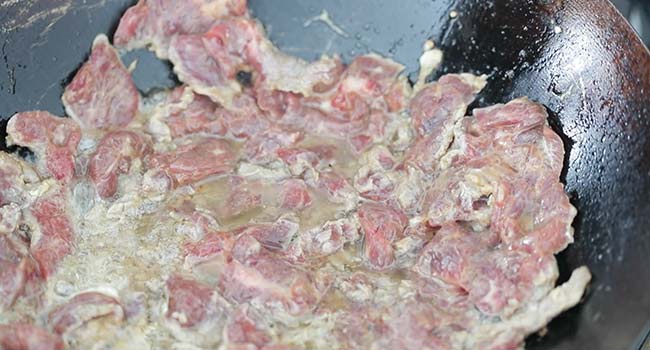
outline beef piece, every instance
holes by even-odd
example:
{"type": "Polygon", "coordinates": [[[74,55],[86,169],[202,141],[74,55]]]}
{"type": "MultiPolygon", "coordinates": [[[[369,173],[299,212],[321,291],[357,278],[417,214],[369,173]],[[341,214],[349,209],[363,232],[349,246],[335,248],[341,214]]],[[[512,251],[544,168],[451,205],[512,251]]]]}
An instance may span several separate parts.
{"type": "Polygon", "coordinates": [[[543,107],[524,98],[519,98],[504,104],[474,110],[473,117],[467,118],[454,130],[454,141],[447,155],[441,160],[444,164],[457,166],[466,164],[494,155],[516,171],[537,173],[541,171],[559,175],[563,158],[563,149],[561,141],[545,124],[547,115],[543,107]]]}
{"type": "Polygon", "coordinates": [[[242,87],[236,80],[236,74],[242,69],[248,67],[248,53],[251,47],[261,40],[261,30],[253,20],[242,18],[235,18],[217,22],[211,29],[203,34],[178,35],[171,40],[169,57],[180,80],[186,83],[196,91],[209,97],[213,100],[228,108],[232,106],[233,102],[242,91],[242,87]]]}
{"type": "Polygon", "coordinates": [[[230,219],[251,211],[261,206],[262,204],[262,199],[261,194],[258,193],[244,185],[235,183],[233,182],[230,193],[228,195],[225,201],[217,208],[216,213],[219,219],[225,220],[230,219]]]}
{"type": "Polygon", "coordinates": [[[390,198],[396,186],[396,175],[392,171],[396,162],[391,152],[385,146],[376,146],[363,154],[362,154],[359,161],[361,165],[355,176],[354,183],[355,187],[362,197],[376,201],[387,200],[390,198]]]}
{"type": "Polygon", "coordinates": [[[344,176],[332,171],[325,171],[320,173],[318,179],[314,184],[309,184],[313,187],[324,192],[330,201],[336,203],[345,203],[349,201],[355,201],[357,197],[357,193],[349,182],[344,176]]]}
{"type": "Polygon", "coordinates": [[[373,109],[368,117],[367,129],[355,135],[348,138],[348,143],[352,146],[352,150],[356,153],[359,154],[365,151],[374,143],[378,143],[386,140],[386,127],[390,117],[382,111],[373,109]]]}
{"type": "Polygon", "coordinates": [[[48,316],[48,323],[55,333],[64,334],[84,326],[88,322],[94,319],[111,316],[116,321],[122,321],[125,317],[123,309],[118,300],[111,296],[97,292],[85,292],[75,296],[65,303],[53,309],[48,316]]]}
{"type": "Polygon", "coordinates": [[[0,311],[10,308],[13,305],[17,298],[25,293],[26,285],[30,280],[36,278],[38,268],[35,263],[28,254],[28,243],[14,234],[12,229],[12,231],[0,233],[0,311]]]}
{"type": "Polygon", "coordinates": [[[406,163],[419,167],[424,171],[436,170],[439,159],[444,155],[453,139],[453,125],[464,116],[467,106],[473,101],[475,94],[479,92],[485,84],[485,79],[468,74],[457,75],[451,74],[441,77],[439,81],[431,84],[422,89],[410,102],[409,109],[412,119],[413,125],[419,135],[406,153],[406,163]]]}
{"type": "Polygon", "coordinates": [[[331,145],[317,145],[319,146],[305,147],[295,147],[279,148],[276,152],[277,156],[288,166],[292,175],[297,176],[303,175],[309,171],[321,170],[333,161],[336,150],[336,147],[331,145]]]}
{"type": "Polygon", "coordinates": [[[270,250],[284,250],[296,234],[299,227],[297,223],[285,218],[281,218],[272,223],[250,224],[234,230],[234,234],[253,237],[266,248],[270,250]]]}
{"type": "Polygon", "coordinates": [[[252,72],[254,85],[270,91],[277,90],[306,95],[311,94],[315,86],[333,81],[340,66],[339,60],[324,58],[316,62],[308,63],[300,59],[283,54],[265,38],[261,26],[253,20],[241,17],[237,18],[229,18],[218,21],[204,34],[191,34],[175,36],[170,42],[169,58],[173,62],[179,78],[197,91],[210,97],[226,107],[232,106],[232,101],[242,90],[242,85],[237,82],[237,74],[242,71],[252,72]]]}
{"type": "Polygon", "coordinates": [[[9,203],[4,205],[0,206],[0,233],[6,234],[10,234],[14,232],[18,227],[19,222],[22,216],[21,208],[15,203],[9,203]]]}
{"type": "Polygon", "coordinates": [[[264,88],[258,88],[255,92],[255,97],[260,110],[264,111],[268,119],[274,122],[296,128],[302,128],[308,119],[309,107],[305,105],[305,102],[301,95],[294,93],[277,90],[268,90],[264,88]]]}
{"type": "Polygon", "coordinates": [[[333,333],[334,338],[340,343],[342,349],[370,349],[372,345],[381,333],[386,331],[382,321],[382,315],[383,309],[371,307],[359,307],[342,313],[337,319],[333,333]]]}
{"type": "Polygon", "coordinates": [[[217,105],[211,100],[208,97],[194,93],[191,89],[185,86],[181,86],[172,90],[165,103],[167,106],[167,112],[163,121],[168,126],[172,138],[176,138],[199,133],[224,136],[227,131],[226,126],[217,105]]]}
{"type": "Polygon", "coordinates": [[[573,231],[570,224],[575,216],[575,210],[570,203],[558,179],[564,153],[561,140],[545,125],[546,113],[543,107],[526,99],[517,99],[505,104],[474,110],[474,118],[469,118],[455,131],[456,137],[448,156],[452,171],[462,175],[465,179],[449,181],[446,186],[441,175],[428,191],[430,224],[437,224],[434,220],[474,220],[480,211],[484,226],[492,221],[491,229],[499,235],[504,243],[513,248],[521,249],[541,255],[560,252],[572,241],[573,231]],[[490,198],[481,203],[481,196],[490,198]]]}
{"type": "Polygon", "coordinates": [[[516,175],[510,167],[502,164],[498,158],[486,158],[480,163],[476,163],[471,166],[450,168],[440,172],[426,192],[421,203],[421,211],[427,215],[429,225],[436,227],[452,222],[463,221],[486,228],[491,222],[496,193],[500,183],[514,180],[516,175]]]}
{"type": "Polygon", "coordinates": [[[464,325],[462,316],[446,312],[429,303],[413,299],[394,301],[389,305],[378,306],[372,305],[350,307],[337,317],[334,333],[341,344],[341,348],[350,349],[405,349],[409,350],[430,349],[465,349],[451,346],[450,337],[453,332],[450,328],[454,327],[456,332],[462,330],[464,325]]]}
{"type": "Polygon", "coordinates": [[[206,47],[202,36],[197,34],[191,34],[187,35],[179,35],[172,38],[170,43],[169,56],[170,61],[174,64],[174,69],[180,80],[192,87],[196,91],[201,94],[208,96],[214,101],[219,103],[224,106],[229,107],[233,104],[233,101],[241,91],[241,87],[235,80],[229,80],[224,69],[220,63],[210,56],[210,53],[206,47]]]}
{"type": "Polygon", "coordinates": [[[8,136],[7,141],[9,145],[14,144],[30,148],[37,156],[42,163],[43,175],[51,175],[57,180],[68,182],[74,175],[74,161],[76,154],[76,149],[81,137],[80,127],[71,119],[57,117],[45,111],[34,111],[15,114],[7,124],[7,130],[8,136]]]}
{"type": "Polygon", "coordinates": [[[399,205],[409,214],[417,214],[422,204],[421,201],[423,194],[426,190],[426,184],[428,184],[428,176],[418,168],[412,167],[406,167],[406,169],[400,169],[403,167],[399,166],[397,182],[394,193],[394,198],[399,205]]]}
{"type": "Polygon", "coordinates": [[[11,324],[0,325],[0,348],[8,350],[63,350],[66,346],[60,336],[50,333],[46,330],[36,326],[26,323],[9,323],[11,324]]]}
{"type": "Polygon", "coordinates": [[[221,264],[225,263],[225,259],[229,256],[231,250],[234,243],[234,236],[229,232],[209,232],[201,239],[195,242],[189,242],[184,245],[185,265],[191,267],[213,259],[221,259],[221,264]]]}
{"type": "Polygon", "coordinates": [[[447,336],[443,330],[446,322],[454,322],[453,317],[425,302],[412,301],[396,305],[387,311],[386,321],[386,331],[380,333],[377,343],[388,349],[401,349],[408,350],[431,349],[451,349],[447,336]]]}
{"type": "Polygon", "coordinates": [[[67,206],[68,201],[66,193],[61,192],[56,192],[38,198],[31,208],[31,215],[35,218],[39,233],[38,235],[33,235],[30,250],[32,256],[38,264],[40,273],[42,277],[47,278],[53,274],[60,261],[66,256],[72,252],[74,237],[73,225],[69,217],[67,206]]]}
{"type": "Polygon", "coordinates": [[[469,299],[484,315],[508,317],[522,305],[535,301],[541,296],[545,296],[553,287],[558,275],[556,262],[554,256],[546,256],[542,257],[523,252],[501,249],[494,251],[476,255],[472,257],[473,263],[470,271],[467,275],[464,284],[465,289],[469,291],[469,299]]]}
{"type": "Polygon", "coordinates": [[[562,184],[555,178],[541,178],[536,180],[526,179],[518,179],[513,182],[501,184],[495,200],[492,218],[492,228],[506,245],[540,255],[555,254],[565,249],[567,245],[573,242],[573,229],[571,225],[576,214],[576,210],[571,204],[562,184]]]}
{"type": "Polygon", "coordinates": [[[193,266],[197,264],[215,259],[222,262],[229,257],[236,237],[241,237],[245,236],[252,237],[267,249],[275,251],[281,251],[287,248],[288,244],[296,234],[298,230],[298,224],[285,218],[280,218],[274,222],[266,223],[253,223],[245,225],[228,232],[209,232],[201,239],[195,242],[186,243],[184,247],[185,253],[185,261],[186,265],[193,266]]]}
{"type": "Polygon", "coordinates": [[[196,207],[195,203],[187,199],[185,199],[168,209],[171,216],[181,223],[176,226],[176,233],[182,234],[193,240],[197,240],[202,238],[209,232],[218,227],[218,222],[210,213],[196,207]]]}
{"type": "Polygon", "coordinates": [[[142,158],[152,151],[152,147],[150,141],[144,136],[138,133],[130,131],[115,131],[107,133],[96,147],[95,153],[91,156],[88,167],[89,176],[96,188],[99,195],[103,198],[112,197],[117,192],[118,182],[118,176],[121,174],[128,174],[131,168],[131,164],[135,159],[142,158]]]}
{"type": "Polygon", "coordinates": [[[341,94],[334,95],[328,103],[332,107],[323,110],[319,113],[315,113],[311,114],[308,123],[312,132],[340,139],[344,139],[360,133],[368,129],[368,119],[371,112],[371,106],[355,90],[341,94]]]}
{"type": "Polygon", "coordinates": [[[0,151],[0,205],[14,203],[20,206],[28,206],[34,199],[34,195],[30,192],[28,187],[33,184],[40,182],[40,178],[35,172],[29,164],[11,155],[0,151]]]}
{"type": "Polygon", "coordinates": [[[362,231],[364,235],[363,257],[372,269],[382,270],[390,267],[395,261],[394,249],[392,243],[401,237],[409,219],[401,212],[391,207],[381,204],[365,203],[360,206],[358,213],[362,231]]]}
{"type": "Polygon", "coordinates": [[[167,51],[171,38],[176,35],[202,33],[208,30],[218,19],[229,16],[241,16],[247,13],[246,0],[196,0],[190,1],[158,0],[140,0],[137,4],[128,9],[122,17],[114,36],[114,42],[117,47],[131,49],[149,46],[155,51],[160,58],[167,58],[167,51]]]}
{"type": "Polygon", "coordinates": [[[281,185],[283,189],[281,196],[281,207],[286,209],[295,210],[301,210],[311,205],[312,203],[312,199],[310,194],[304,181],[296,179],[290,179],[283,182],[281,185]]]}
{"type": "Polygon", "coordinates": [[[339,78],[342,66],[341,61],[337,58],[332,58],[324,56],[313,62],[307,62],[299,58],[287,55],[276,48],[268,39],[264,38],[258,45],[252,47],[249,54],[249,64],[257,69],[260,85],[266,90],[276,90],[308,96],[326,89],[334,84],[339,78]]]}
{"type": "Polygon", "coordinates": [[[279,128],[270,128],[259,133],[251,137],[244,145],[243,152],[246,157],[251,163],[262,164],[268,163],[276,159],[276,152],[281,148],[291,146],[303,139],[303,132],[287,130],[279,128]]]}
{"type": "Polygon", "coordinates": [[[30,241],[34,232],[25,225],[21,226],[25,220],[23,214],[36,198],[32,196],[42,194],[43,189],[38,184],[39,179],[28,164],[8,154],[0,152],[0,312],[12,306],[18,297],[29,292],[29,281],[38,282],[40,275],[38,265],[29,254],[30,241]]]}
{"type": "Polygon", "coordinates": [[[242,349],[266,349],[264,346],[270,343],[272,340],[271,336],[261,326],[263,322],[253,317],[250,307],[243,305],[232,312],[226,330],[229,344],[242,346],[242,349]]]}
{"type": "MultiPolygon", "coordinates": [[[[456,223],[443,226],[422,250],[413,269],[433,282],[421,286],[427,290],[435,290],[438,295],[434,297],[441,306],[449,309],[450,305],[440,303],[440,296],[447,294],[450,299],[467,295],[469,301],[486,315],[509,316],[524,303],[536,300],[550,291],[557,276],[557,269],[554,257],[536,255],[521,251],[510,250],[503,246],[499,246],[499,236],[488,230],[473,232],[456,223]],[[453,296],[456,286],[462,290],[457,296],[453,296]]],[[[459,301],[464,302],[462,297],[459,301]]]]}
{"type": "Polygon", "coordinates": [[[546,124],[547,114],[544,107],[525,98],[520,98],[503,105],[498,105],[473,111],[476,121],[478,138],[482,141],[479,145],[489,145],[483,148],[483,152],[498,152],[499,156],[512,167],[518,171],[535,175],[543,172],[555,178],[559,177],[562,167],[564,156],[562,141],[546,124]]]}
{"type": "Polygon", "coordinates": [[[410,102],[409,108],[414,128],[420,136],[436,133],[440,133],[447,128],[451,127],[458,120],[463,117],[467,107],[474,99],[475,95],[485,86],[485,79],[480,77],[476,77],[470,74],[448,74],[443,76],[436,82],[430,84],[418,92],[410,102]]]}
{"type": "Polygon", "coordinates": [[[342,249],[345,244],[356,242],[359,237],[358,222],[352,219],[345,218],[326,222],[322,226],[300,233],[300,251],[304,252],[306,258],[318,258],[336,253],[342,249]]]}
{"type": "Polygon", "coordinates": [[[314,309],[325,293],[329,285],[329,278],[321,273],[306,271],[293,266],[281,259],[265,248],[256,239],[249,235],[243,235],[235,243],[232,253],[232,260],[228,262],[222,275],[219,285],[221,293],[228,299],[240,303],[249,303],[270,317],[281,322],[292,323],[293,318],[306,315],[314,309]]]}
{"type": "Polygon", "coordinates": [[[344,72],[340,80],[334,100],[339,101],[344,101],[347,99],[343,95],[350,93],[355,93],[365,98],[370,97],[379,97],[387,94],[392,86],[396,81],[399,74],[405,67],[391,60],[386,59],[374,54],[360,56],[355,58],[344,72]]]}
{"type": "MultiPolygon", "coordinates": [[[[26,276],[25,277],[24,265],[20,262],[14,262],[4,259],[5,252],[1,250],[6,248],[1,246],[0,247],[0,310],[4,310],[12,306],[15,301],[22,293],[24,288],[26,276]]],[[[0,237],[0,241],[4,238],[0,237]]]]}
{"type": "Polygon", "coordinates": [[[269,128],[270,124],[257,105],[255,99],[251,95],[245,94],[239,94],[232,102],[232,104],[228,110],[221,108],[218,111],[226,126],[228,134],[236,138],[249,138],[253,135],[260,133],[269,128]]]}
{"type": "Polygon", "coordinates": [[[173,274],[166,282],[168,300],[165,316],[166,323],[173,335],[179,340],[204,347],[212,347],[221,341],[221,334],[227,318],[226,311],[216,296],[213,288],[191,278],[178,274],[173,274]]]}
{"type": "Polygon", "coordinates": [[[88,60],[79,70],[69,85],[65,89],[62,100],[68,114],[84,128],[89,129],[108,129],[124,127],[134,118],[138,109],[139,99],[139,94],[132,80],[129,72],[123,65],[116,51],[109,43],[107,38],[103,35],[99,35],[94,41],[92,51],[88,60]]]}
{"type": "Polygon", "coordinates": [[[388,91],[384,93],[384,99],[387,105],[388,111],[393,112],[398,112],[404,110],[407,106],[413,91],[409,83],[407,78],[404,76],[399,76],[397,79],[388,90],[388,91]]]}
{"type": "MultiPolygon", "coordinates": [[[[402,66],[373,54],[358,57],[347,67],[330,92],[320,98],[308,100],[309,104],[318,108],[320,112],[309,115],[309,126],[311,130],[333,137],[345,139],[353,137],[369,129],[370,118],[374,110],[383,111],[387,109],[383,96],[395,82],[399,73],[403,68],[402,66]]],[[[379,137],[374,130],[369,132],[369,137],[379,137]]],[[[356,145],[359,140],[354,139],[356,145]]]]}
{"type": "Polygon", "coordinates": [[[414,267],[414,270],[424,276],[441,280],[448,284],[463,287],[464,277],[472,267],[471,262],[472,256],[492,248],[499,243],[498,239],[495,235],[488,231],[474,233],[455,223],[451,223],[442,226],[422,250],[414,267]]]}
{"type": "Polygon", "coordinates": [[[153,177],[162,172],[167,179],[171,180],[171,186],[175,187],[190,184],[212,175],[227,173],[233,170],[235,164],[236,158],[234,151],[229,143],[225,140],[213,138],[200,138],[178,146],[176,150],[164,153],[157,153],[150,156],[146,159],[147,167],[154,170],[147,173],[148,176],[153,177]]]}
{"type": "Polygon", "coordinates": [[[555,288],[540,300],[530,304],[526,310],[500,322],[478,323],[466,331],[457,332],[453,348],[476,349],[488,349],[492,350],[503,349],[514,350],[523,347],[525,337],[545,327],[550,320],[578,303],[582,297],[586,286],[591,279],[591,275],[586,267],[580,267],[572,272],[570,279],[563,284],[555,288]]]}

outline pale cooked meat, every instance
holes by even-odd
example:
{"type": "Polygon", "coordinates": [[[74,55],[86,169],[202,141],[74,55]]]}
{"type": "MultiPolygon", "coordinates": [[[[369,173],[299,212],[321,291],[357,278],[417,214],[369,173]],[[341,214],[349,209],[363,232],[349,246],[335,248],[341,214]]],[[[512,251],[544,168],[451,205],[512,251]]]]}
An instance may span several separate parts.
{"type": "Polygon", "coordinates": [[[87,62],[81,67],[63,93],[62,100],[68,115],[80,124],[81,128],[98,129],[107,129],[125,127],[135,116],[138,109],[139,94],[132,80],[129,72],[122,63],[116,51],[110,44],[107,37],[100,34],[93,43],[91,54],[87,62]]]}
{"type": "Polygon", "coordinates": [[[130,170],[132,162],[137,159],[141,159],[146,155],[152,152],[150,142],[144,135],[131,131],[121,130],[110,132],[105,135],[99,142],[94,153],[90,157],[88,165],[88,176],[95,185],[98,195],[103,198],[107,198],[112,196],[117,192],[118,178],[119,174],[128,174],[130,170]]]}
{"type": "Polygon", "coordinates": [[[59,336],[51,334],[47,330],[40,327],[31,325],[26,323],[15,323],[7,325],[0,325],[0,346],[6,349],[46,350],[63,350],[65,346],[64,342],[59,336]]]}
{"type": "Polygon", "coordinates": [[[340,65],[338,60],[325,57],[310,63],[283,53],[273,46],[265,36],[262,28],[255,20],[241,17],[220,20],[205,33],[186,34],[174,36],[170,41],[169,58],[174,65],[174,70],[182,81],[186,82],[196,91],[231,109],[233,101],[248,86],[237,79],[238,74],[252,74],[253,83],[260,89],[297,93],[307,96],[313,94],[315,88],[321,87],[324,83],[331,84],[337,77],[340,65]]]}
{"type": "Polygon", "coordinates": [[[57,117],[45,111],[22,112],[13,116],[7,126],[7,141],[8,145],[15,144],[29,148],[37,154],[35,155],[45,161],[39,162],[47,168],[40,171],[46,176],[50,175],[60,181],[69,181],[74,175],[74,156],[81,137],[80,127],[70,119],[57,117]]]}
{"type": "Polygon", "coordinates": [[[117,47],[131,49],[150,46],[160,58],[167,58],[170,39],[176,35],[182,34],[205,33],[217,19],[229,16],[241,16],[247,13],[246,0],[194,0],[186,1],[164,0],[140,0],[136,5],[128,9],[122,17],[114,36],[114,42],[117,47]]]}
{"type": "Polygon", "coordinates": [[[421,78],[412,89],[402,71],[404,66],[375,54],[361,55],[345,66],[337,57],[307,62],[281,52],[266,37],[261,25],[249,16],[245,0],[141,0],[124,14],[113,40],[118,48],[148,47],[171,61],[183,85],[142,100],[127,70],[105,36],[96,38],[89,58],[66,89],[62,99],[70,120],[41,111],[18,113],[8,123],[8,142],[30,148],[36,156],[25,160],[0,152],[0,348],[36,350],[85,349],[403,349],[407,350],[520,349],[526,336],[541,329],[555,316],[578,303],[591,276],[585,267],[577,268],[568,282],[556,287],[558,267],[554,256],[573,241],[572,221],[576,213],[559,179],[564,157],[562,140],[548,127],[544,107],[524,98],[466,113],[487,78],[466,73],[444,75],[430,84],[423,80],[440,61],[441,52],[428,45],[421,60],[421,78]]]}

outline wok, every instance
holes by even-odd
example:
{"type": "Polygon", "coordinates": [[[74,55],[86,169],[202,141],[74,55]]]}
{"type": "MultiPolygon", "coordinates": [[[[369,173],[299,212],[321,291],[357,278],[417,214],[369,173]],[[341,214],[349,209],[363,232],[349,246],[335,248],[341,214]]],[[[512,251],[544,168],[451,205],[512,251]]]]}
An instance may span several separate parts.
{"type": "MultiPolygon", "coordinates": [[[[387,0],[334,0],[323,2],[316,0],[249,0],[253,12],[266,26],[273,41],[289,53],[312,59],[324,52],[339,52],[346,61],[358,53],[376,51],[404,63],[412,76],[415,71],[422,43],[430,37],[445,51],[445,62],[433,78],[445,72],[467,71],[490,74],[489,83],[473,107],[505,101],[526,95],[548,107],[552,127],[564,138],[566,150],[565,169],[562,178],[579,213],[575,221],[576,242],[558,257],[563,280],[574,267],[587,264],[595,276],[584,303],[560,316],[549,325],[546,337],[532,336],[527,341],[529,349],[637,349],[647,333],[650,317],[650,98],[650,55],[624,19],[611,4],[603,0],[413,0],[406,2],[387,0]],[[341,36],[319,21],[305,27],[305,20],[318,14],[325,8],[335,23],[345,31],[341,36]],[[453,9],[459,14],[454,19],[449,14],[453,9]]],[[[62,90],[87,55],[94,35],[101,32],[112,33],[121,14],[133,1],[127,0],[25,0],[0,2],[0,116],[4,123],[15,111],[44,109],[63,116],[60,98],[62,90]]],[[[155,60],[148,52],[126,54],[127,63],[137,57],[139,63],[134,73],[137,87],[145,94],[175,84],[167,64],[155,60]]]]}

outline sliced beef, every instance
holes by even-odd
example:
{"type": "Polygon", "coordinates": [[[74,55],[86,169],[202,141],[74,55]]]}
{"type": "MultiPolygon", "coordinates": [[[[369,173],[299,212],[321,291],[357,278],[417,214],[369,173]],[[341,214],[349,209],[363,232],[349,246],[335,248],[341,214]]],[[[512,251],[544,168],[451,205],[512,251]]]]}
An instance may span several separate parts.
{"type": "Polygon", "coordinates": [[[235,80],[229,80],[224,69],[219,62],[214,59],[206,47],[202,36],[197,34],[187,34],[173,37],[170,44],[169,57],[170,61],[174,64],[174,69],[180,80],[192,87],[196,91],[225,106],[232,106],[232,102],[241,91],[240,85],[235,80]]]}
{"type": "Polygon", "coordinates": [[[417,93],[410,102],[409,109],[412,119],[414,127],[419,135],[423,136],[441,132],[446,128],[453,126],[454,122],[463,117],[467,107],[474,99],[475,95],[485,86],[485,79],[468,74],[448,74],[443,76],[436,82],[429,84],[417,93]]]}
{"type": "Polygon", "coordinates": [[[68,115],[78,122],[81,127],[87,129],[109,129],[120,128],[128,125],[138,112],[139,94],[132,80],[129,72],[122,63],[117,53],[104,35],[99,35],[94,41],[91,54],[87,61],[79,70],[69,85],[65,89],[62,100],[68,115]]]}
{"type": "Polygon", "coordinates": [[[299,226],[296,222],[283,218],[281,218],[272,223],[248,224],[234,231],[236,235],[247,236],[253,237],[266,248],[270,250],[284,250],[299,230],[299,226]]]}
{"type": "Polygon", "coordinates": [[[282,148],[292,146],[304,138],[303,132],[278,128],[270,128],[252,136],[245,144],[243,148],[243,152],[246,158],[252,163],[264,164],[275,160],[277,151],[282,148]]]}
{"type": "Polygon", "coordinates": [[[168,300],[164,317],[169,329],[178,340],[204,347],[213,347],[221,341],[221,335],[227,319],[225,307],[219,301],[213,288],[190,277],[179,274],[174,274],[166,280],[166,288],[168,300]]]}
{"type": "MultiPolygon", "coordinates": [[[[256,350],[259,349],[266,349],[265,345],[268,345],[272,340],[271,335],[263,327],[263,321],[254,317],[249,307],[244,305],[233,311],[233,313],[228,323],[226,333],[228,338],[228,342],[233,348],[250,349],[256,350]]],[[[272,350],[277,347],[271,347],[272,350]]]]}
{"type": "Polygon", "coordinates": [[[119,322],[123,320],[125,316],[124,310],[117,299],[111,296],[98,292],[85,292],[75,296],[65,303],[58,306],[51,311],[48,316],[48,324],[55,333],[60,334],[71,332],[78,328],[82,327],[88,322],[98,318],[111,317],[114,321],[119,322]]]}
{"type": "Polygon", "coordinates": [[[240,181],[230,181],[232,186],[224,202],[218,205],[216,212],[218,219],[227,220],[249,212],[254,210],[262,205],[262,196],[244,183],[240,183],[244,180],[239,177],[240,181]]]}
{"type": "Polygon", "coordinates": [[[0,311],[10,308],[19,297],[25,293],[26,286],[29,280],[37,276],[38,268],[28,253],[28,242],[13,234],[13,231],[0,233],[0,311]]]}
{"type": "Polygon", "coordinates": [[[147,166],[150,170],[147,175],[151,177],[163,177],[168,180],[168,186],[171,188],[190,184],[212,175],[227,173],[233,170],[235,164],[236,156],[232,147],[229,142],[222,139],[212,138],[199,138],[180,145],[173,151],[153,154],[146,159],[147,166]]]}
{"type": "Polygon", "coordinates": [[[53,334],[42,328],[28,323],[12,323],[0,325],[0,348],[10,350],[62,350],[66,347],[60,336],[53,334]]]}
{"type": "MultiPolygon", "coordinates": [[[[168,127],[172,139],[183,137],[189,135],[198,134],[217,135],[224,136],[227,131],[226,125],[216,104],[206,96],[200,95],[195,93],[187,86],[176,87],[170,94],[165,102],[166,108],[164,115],[163,121],[168,127]]],[[[156,129],[153,125],[149,129],[156,129]]]]}
{"type": "Polygon", "coordinates": [[[322,226],[300,233],[300,252],[304,252],[306,259],[317,258],[334,254],[342,250],[346,244],[350,244],[355,242],[360,238],[358,224],[357,220],[344,218],[325,222],[322,226]]]}
{"type": "Polygon", "coordinates": [[[250,303],[270,317],[281,322],[292,323],[295,317],[304,316],[314,309],[325,293],[329,285],[327,275],[319,272],[302,270],[284,261],[267,249],[263,245],[250,235],[244,235],[235,242],[232,253],[232,260],[227,263],[219,284],[220,290],[224,297],[239,303],[250,303]]]}
{"type": "Polygon", "coordinates": [[[75,174],[74,163],[78,145],[81,137],[81,132],[77,123],[70,119],[57,117],[44,111],[16,113],[7,124],[8,144],[15,144],[30,148],[40,160],[39,164],[45,176],[50,175],[56,179],[65,182],[70,181],[75,174]]]}
{"type": "Polygon", "coordinates": [[[388,268],[395,262],[395,252],[392,243],[401,237],[407,224],[408,219],[405,214],[396,209],[382,204],[365,203],[360,206],[358,213],[359,220],[364,237],[364,241],[363,254],[364,258],[371,268],[381,270],[388,268]]]}
{"type": "Polygon", "coordinates": [[[117,47],[131,49],[149,46],[162,58],[167,58],[167,51],[171,38],[180,34],[200,34],[208,30],[218,19],[230,16],[241,16],[247,13],[246,0],[194,0],[190,1],[158,0],[140,0],[137,4],[128,9],[122,17],[114,36],[114,42],[117,47]]]}
{"type": "Polygon", "coordinates": [[[150,142],[144,135],[130,131],[115,131],[109,133],[104,136],[97,146],[95,152],[91,157],[88,166],[88,174],[90,178],[95,185],[97,192],[102,198],[109,198],[116,194],[118,186],[118,177],[122,174],[129,174],[132,162],[137,159],[141,159],[153,150],[150,142]]]}
{"type": "Polygon", "coordinates": [[[284,189],[281,195],[281,207],[286,209],[295,210],[300,210],[312,205],[312,199],[307,187],[303,180],[294,179],[290,179],[283,182],[281,185],[284,189]]]}
{"type": "Polygon", "coordinates": [[[37,230],[38,235],[32,235],[32,239],[29,251],[38,264],[41,276],[47,278],[52,275],[63,258],[72,252],[74,245],[74,234],[73,225],[70,219],[68,207],[68,200],[66,192],[54,192],[37,199],[30,210],[31,214],[34,217],[37,227],[32,228],[37,230]]]}
{"type": "Polygon", "coordinates": [[[320,146],[304,147],[297,146],[295,147],[282,147],[276,150],[276,154],[288,167],[292,175],[296,176],[300,176],[309,171],[320,171],[333,161],[334,155],[336,151],[336,147],[331,145],[318,145],[320,146]]]}
{"type": "Polygon", "coordinates": [[[390,199],[396,187],[397,180],[396,174],[392,171],[396,164],[396,160],[390,151],[385,146],[376,146],[361,155],[359,162],[361,165],[355,176],[354,183],[355,188],[363,198],[379,201],[384,201],[390,199]]]}
{"type": "Polygon", "coordinates": [[[418,167],[424,171],[436,170],[439,159],[444,155],[453,139],[454,124],[463,117],[469,104],[473,101],[474,97],[485,85],[485,79],[468,74],[450,74],[442,77],[438,81],[427,86],[418,92],[410,102],[409,109],[413,125],[418,135],[415,141],[408,150],[406,156],[407,163],[418,167]]]}

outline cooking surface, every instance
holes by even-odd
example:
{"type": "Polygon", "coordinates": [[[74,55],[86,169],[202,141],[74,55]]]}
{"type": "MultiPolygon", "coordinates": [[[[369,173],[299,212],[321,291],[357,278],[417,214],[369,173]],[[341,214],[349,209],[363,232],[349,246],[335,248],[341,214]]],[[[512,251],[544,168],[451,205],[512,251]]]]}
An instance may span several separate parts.
{"type": "MultiPolygon", "coordinates": [[[[587,303],[551,324],[549,334],[541,341],[531,340],[531,348],[554,346],[558,349],[586,348],[619,349],[635,343],[649,316],[650,304],[650,273],[644,256],[650,248],[650,240],[645,229],[650,223],[650,205],[642,195],[649,191],[648,119],[649,96],[644,91],[650,84],[650,64],[647,53],[621,22],[585,17],[583,6],[588,6],[603,18],[615,15],[609,5],[595,1],[575,1],[546,7],[506,2],[454,5],[452,1],[418,2],[418,8],[386,5],[381,9],[364,1],[354,5],[365,10],[366,23],[348,9],[338,10],[341,4],[335,1],[325,6],[336,23],[350,35],[346,38],[335,34],[332,49],[343,53],[365,49],[362,39],[367,38],[366,46],[388,55],[395,45],[396,59],[413,68],[423,38],[431,35],[445,50],[447,71],[470,70],[483,73],[494,72],[481,103],[504,101],[516,96],[527,95],[545,104],[555,116],[553,125],[572,142],[568,150],[566,181],[580,214],[576,223],[576,243],[561,258],[565,272],[585,262],[594,271],[595,279],[587,303]],[[402,13],[409,23],[394,24],[395,13],[402,13]],[[461,15],[451,20],[448,14],[453,7],[461,15]],[[382,32],[385,23],[393,23],[394,27],[382,32]]],[[[5,19],[15,17],[18,9],[8,1],[3,3],[1,35],[3,65],[0,80],[0,115],[5,118],[17,111],[41,108],[61,115],[61,85],[84,59],[95,33],[109,30],[127,5],[127,1],[113,1],[101,8],[92,4],[63,7],[59,4],[33,3],[27,11],[34,24],[22,31],[5,19]],[[38,12],[54,6],[60,10],[44,13],[38,12]],[[81,29],[92,25],[96,30],[81,29]]],[[[257,16],[271,26],[271,38],[290,52],[313,59],[315,48],[326,46],[333,33],[319,22],[303,29],[304,20],[319,14],[320,6],[286,0],[286,11],[265,8],[270,2],[251,1],[257,16]],[[310,30],[320,31],[322,38],[304,43],[310,30]]],[[[153,86],[172,83],[167,74],[152,70],[135,71],[141,90],[147,91],[153,86]]]]}
{"type": "Polygon", "coordinates": [[[642,39],[646,46],[650,46],[650,3],[644,0],[612,0],[612,2],[621,13],[630,23],[642,39]]]}

